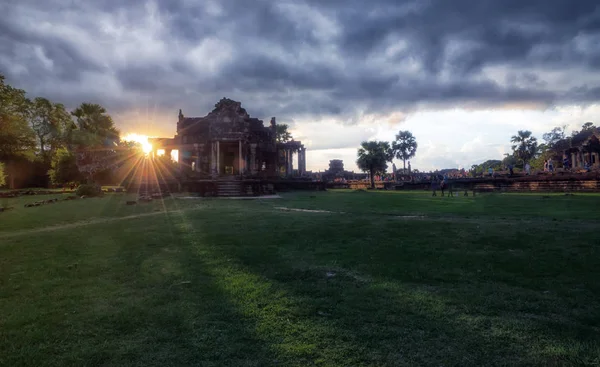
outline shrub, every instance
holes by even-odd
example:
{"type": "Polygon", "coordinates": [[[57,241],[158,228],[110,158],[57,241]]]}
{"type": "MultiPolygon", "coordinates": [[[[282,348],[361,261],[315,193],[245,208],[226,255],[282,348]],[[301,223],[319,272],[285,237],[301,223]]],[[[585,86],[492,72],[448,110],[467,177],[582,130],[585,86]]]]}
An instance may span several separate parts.
{"type": "Polygon", "coordinates": [[[90,197],[101,196],[102,194],[101,187],[97,185],[89,184],[84,184],[77,187],[76,191],[76,195],[79,196],[85,196],[90,197]]]}
{"type": "Polygon", "coordinates": [[[0,162],[0,186],[4,186],[5,184],[5,175],[4,164],[0,162]]]}
{"type": "Polygon", "coordinates": [[[76,164],[76,159],[75,155],[66,149],[63,148],[58,150],[52,160],[51,168],[48,172],[52,183],[56,185],[72,182],[76,182],[81,180],[81,175],[76,164]]]}

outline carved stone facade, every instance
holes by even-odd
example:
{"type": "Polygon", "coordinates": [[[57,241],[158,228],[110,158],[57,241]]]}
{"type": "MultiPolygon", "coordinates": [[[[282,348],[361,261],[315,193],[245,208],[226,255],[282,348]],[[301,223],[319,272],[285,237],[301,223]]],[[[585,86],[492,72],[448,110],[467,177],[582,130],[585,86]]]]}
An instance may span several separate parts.
{"type": "Polygon", "coordinates": [[[203,117],[185,117],[180,109],[179,113],[176,134],[172,139],[150,139],[155,156],[158,149],[164,149],[166,154],[170,155],[172,150],[178,150],[178,160],[180,167],[192,172],[198,177],[215,178],[226,176],[269,177],[294,175],[292,160],[294,152],[298,153],[298,175],[304,174],[306,165],[305,149],[301,142],[276,143],[276,119],[272,118],[269,127],[265,127],[262,120],[251,117],[239,102],[224,98],[218,102],[210,113],[203,117]],[[281,165],[281,153],[285,156],[286,161],[281,165]]]}

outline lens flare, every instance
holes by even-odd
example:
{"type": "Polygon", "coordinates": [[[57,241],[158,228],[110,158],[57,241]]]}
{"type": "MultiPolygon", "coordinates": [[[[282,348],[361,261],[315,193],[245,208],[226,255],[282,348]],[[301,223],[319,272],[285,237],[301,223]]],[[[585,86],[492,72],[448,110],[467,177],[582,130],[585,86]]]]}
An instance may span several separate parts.
{"type": "Polygon", "coordinates": [[[122,138],[124,141],[128,141],[135,142],[140,144],[143,152],[147,154],[151,152],[152,150],[152,145],[148,140],[148,136],[134,133],[129,133],[131,134],[128,134],[122,138]]]}

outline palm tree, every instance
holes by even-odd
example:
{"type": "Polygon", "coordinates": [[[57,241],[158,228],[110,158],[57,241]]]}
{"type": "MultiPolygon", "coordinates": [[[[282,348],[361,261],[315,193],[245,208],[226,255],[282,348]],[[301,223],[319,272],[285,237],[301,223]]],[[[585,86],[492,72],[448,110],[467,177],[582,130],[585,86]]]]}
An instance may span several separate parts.
{"type": "Polygon", "coordinates": [[[98,104],[87,103],[83,103],[70,114],[76,117],[76,125],[82,136],[87,143],[105,144],[110,141],[113,142],[119,138],[119,132],[116,128],[112,119],[107,113],[105,108],[98,104]]]}
{"type": "Polygon", "coordinates": [[[363,141],[358,151],[358,158],[356,162],[358,167],[363,171],[370,174],[371,188],[375,188],[374,178],[375,174],[384,173],[387,167],[387,162],[390,162],[393,158],[393,152],[388,142],[380,141],[363,141]]]}
{"type": "Polygon", "coordinates": [[[396,136],[396,140],[392,144],[392,149],[396,158],[403,161],[403,166],[405,172],[406,169],[406,161],[410,159],[415,156],[418,145],[416,139],[410,131],[400,131],[396,136]]]}
{"type": "Polygon", "coordinates": [[[524,130],[520,130],[517,134],[511,137],[512,147],[514,157],[518,160],[521,160],[525,167],[525,163],[535,157],[538,151],[538,146],[537,139],[533,137],[531,131],[524,130]]]}

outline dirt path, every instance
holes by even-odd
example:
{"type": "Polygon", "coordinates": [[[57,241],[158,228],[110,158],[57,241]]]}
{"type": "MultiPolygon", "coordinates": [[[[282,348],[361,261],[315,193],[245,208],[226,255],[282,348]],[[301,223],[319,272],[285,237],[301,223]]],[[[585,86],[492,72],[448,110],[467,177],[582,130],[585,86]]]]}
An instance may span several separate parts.
{"type": "Polygon", "coordinates": [[[90,225],[100,224],[118,221],[154,216],[163,214],[183,212],[181,210],[175,210],[171,211],[162,211],[138,214],[119,217],[95,218],[93,219],[58,225],[23,230],[7,233],[0,233],[0,239],[40,233],[75,228],[90,225]]]}

